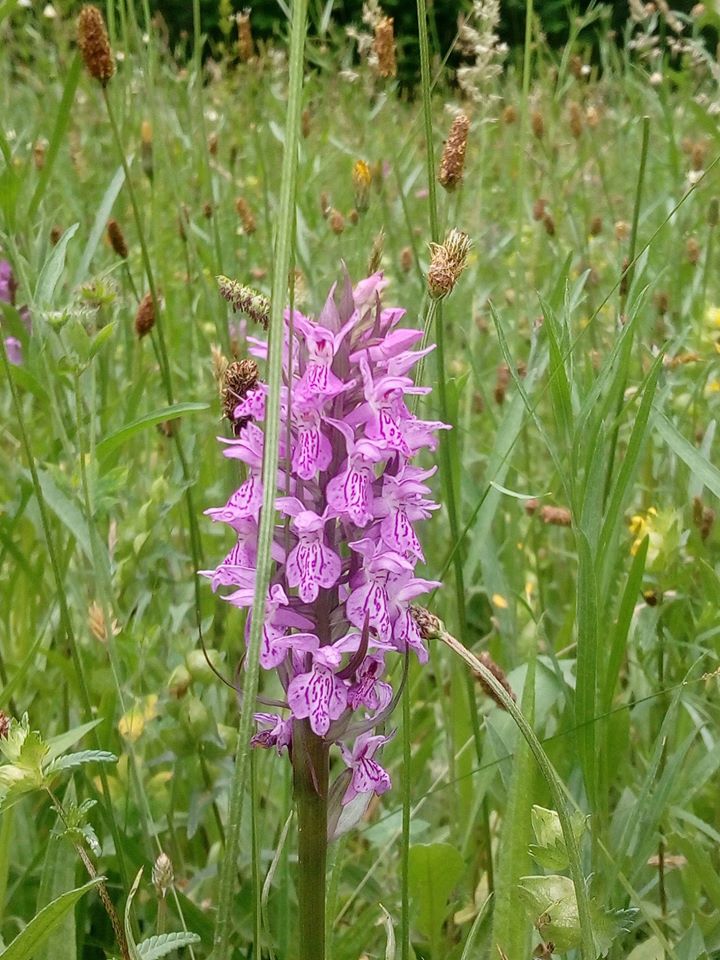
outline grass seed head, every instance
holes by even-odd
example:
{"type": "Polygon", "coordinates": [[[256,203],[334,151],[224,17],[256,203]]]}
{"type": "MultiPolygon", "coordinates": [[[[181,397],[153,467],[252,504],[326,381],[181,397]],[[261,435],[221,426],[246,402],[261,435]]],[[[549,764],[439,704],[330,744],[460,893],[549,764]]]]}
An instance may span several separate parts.
{"type": "Polygon", "coordinates": [[[462,182],[470,123],[469,118],[464,114],[459,114],[454,120],[442,155],[438,177],[439,182],[447,191],[454,191],[462,182]]]}
{"type": "Polygon", "coordinates": [[[603,227],[603,218],[599,215],[594,215],[591,219],[589,227],[589,231],[590,235],[594,237],[600,235],[602,231],[603,227]]]}
{"type": "Polygon", "coordinates": [[[699,242],[696,237],[692,236],[686,240],[686,253],[687,259],[690,264],[695,265],[700,261],[701,253],[701,247],[699,242]]]}
{"type": "Polygon", "coordinates": [[[578,103],[572,101],[569,106],[568,111],[568,121],[571,133],[575,139],[579,139],[583,131],[583,113],[578,103]]]}
{"type": "Polygon", "coordinates": [[[531,120],[531,128],[534,135],[537,139],[542,139],[544,135],[545,131],[544,119],[542,114],[539,110],[532,111],[531,120]]]}
{"type": "Polygon", "coordinates": [[[128,255],[128,247],[122,229],[119,224],[115,219],[110,219],[107,224],[107,233],[110,244],[115,253],[122,259],[127,259],[128,255]]]}
{"type": "Polygon", "coordinates": [[[427,276],[428,291],[432,299],[443,299],[451,293],[467,264],[467,260],[472,244],[470,238],[463,232],[453,228],[447,234],[442,244],[431,244],[431,261],[427,276]]]}
{"type": "Polygon", "coordinates": [[[385,233],[382,227],[379,232],[374,238],[368,263],[367,272],[369,276],[377,272],[380,268],[384,249],[385,237],[385,233]]]}
{"type": "Polygon", "coordinates": [[[234,311],[239,311],[245,314],[265,329],[268,328],[270,313],[270,301],[266,296],[250,287],[220,274],[216,279],[221,296],[230,303],[234,311]]]}
{"type": "Polygon", "coordinates": [[[512,125],[517,121],[518,115],[516,107],[512,104],[508,104],[503,110],[501,116],[502,120],[505,125],[512,125]]]}
{"type": "Polygon", "coordinates": [[[399,260],[400,270],[405,273],[409,273],[412,268],[413,262],[413,258],[412,247],[406,246],[400,251],[399,260]]]}
{"type": "Polygon", "coordinates": [[[78,43],[83,60],[88,73],[105,87],[114,74],[115,70],[115,65],[103,16],[99,9],[91,4],[82,8],[78,17],[77,26],[77,35],[78,43]]]}

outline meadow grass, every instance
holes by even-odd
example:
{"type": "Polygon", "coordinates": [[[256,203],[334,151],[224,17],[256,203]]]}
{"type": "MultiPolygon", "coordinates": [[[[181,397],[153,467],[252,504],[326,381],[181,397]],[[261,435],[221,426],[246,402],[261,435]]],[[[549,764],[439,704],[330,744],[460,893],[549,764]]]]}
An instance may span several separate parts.
{"type": "MultiPolygon", "coordinates": [[[[296,4],[291,46],[266,49],[249,64],[220,56],[203,67],[199,26],[187,61],[175,62],[145,7],[121,4],[108,10],[111,42],[123,56],[105,91],[82,72],[71,20],[0,11],[6,54],[0,61],[0,251],[18,276],[17,306],[28,304],[34,325],[29,335],[16,311],[4,306],[4,334],[22,341],[23,365],[3,365],[2,512],[0,516],[0,708],[50,738],[96,720],[80,746],[115,753],[118,763],[84,767],[54,785],[54,800],[95,830],[102,852],[62,825],[48,792],[30,793],[0,816],[0,933],[7,944],[42,906],[88,879],[71,840],[87,848],[120,914],[140,867],[146,871],[126,914],[129,941],[186,929],[201,937],[187,948],[196,956],[295,958],[298,919],[290,765],[273,752],[247,751],[255,690],[277,696],[252,654],[241,674],[243,619],[194,576],[228,550],[227,537],[200,514],[236,487],[236,468],[217,454],[215,436],[226,432],[213,368],[258,333],[217,295],[216,274],[230,275],[270,296],[275,330],[287,301],[315,314],[344,263],[354,281],[364,276],[380,230],[390,298],[441,347],[424,365],[424,380],[436,387],[421,413],[453,424],[441,447],[434,490],[443,507],[423,531],[428,577],[444,581],[426,604],[445,625],[431,645],[429,669],[410,662],[394,739],[383,751],[395,788],[372,805],[359,827],[329,848],[327,957],[527,958],[541,941],[554,940],[560,955],[698,960],[720,952],[717,785],[718,543],[713,521],[720,476],[714,464],[720,325],[716,239],[719,137],[703,93],[713,98],[712,77],[668,65],[658,86],[639,63],[605,40],[589,73],[576,70],[582,44],[553,54],[535,34],[532,6],[526,47],[474,104],[463,103],[421,32],[422,78],[415,97],[352,61],[350,47],[332,25],[322,37],[313,8],[306,38],[303,5],[296,4]],[[455,226],[474,239],[469,265],[441,310],[431,310],[425,289],[430,244],[455,226]],[[505,671],[531,742],[441,638],[445,628],[477,657],[484,650],[505,671]],[[465,108],[472,122],[463,185],[447,194],[433,180],[452,116],[446,105],[465,108]],[[560,810],[566,833],[552,857],[533,828],[534,806],[560,810]],[[369,208],[357,214],[352,169],[360,158],[373,169],[369,208]],[[572,875],[582,914],[562,883],[555,898],[534,894],[542,874],[572,875]],[[138,301],[150,292],[156,326],[142,339],[134,331],[138,301]],[[175,874],[163,897],[149,875],[164,850],[175,874]],[[129,257],[118,257],[105,236],[110,217],[123,230],[129,257]],[[87,798],[98,803],[82,816],[75,806],[87,798]]],[[[91,893],[33,956],[73,958],[119,954],[109,918],[91,893]]],[[[280,341],[270,339],[269,381],[279,403],[280,341]]]]}

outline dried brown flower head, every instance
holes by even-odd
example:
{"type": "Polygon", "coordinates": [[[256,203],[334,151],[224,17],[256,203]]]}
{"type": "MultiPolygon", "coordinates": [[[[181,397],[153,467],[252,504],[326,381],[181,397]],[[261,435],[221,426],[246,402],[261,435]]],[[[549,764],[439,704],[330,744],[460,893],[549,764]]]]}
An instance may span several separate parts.
{"type": "Polygon", "coordinates": [[[542,222],[546,232],[548,236],[552,237],[556,234],[556,229],[555,220],[549,212],[546,212],[543,217],[542,222]]]}
{"type": "Polygon", "coordinates": [[[546,213],[547,199],[543,197],[539,197],[533,202],[532,215],[534,221],[538,222],[542,221],[546,213]]]}
{"type": "Polygon", "coordinates": [[[431,244],[431,261],[427,276],[428,292],[433,299],[442,299],[450,294],[466,266],[469,253],[473,243],[468,236],[463,232],[453,228],[447,234],[442,244],[431,244]]]}
{"type": "Polygon", "coordinates": [[[306,108],[302,111],[301,120],[301,133],[303,138],[307,139],[310,134],[312,126],[312,114],[310,108],[306,108]]]}
{"type": "Polygon", "coordinates": [[[342,234],[345,228],[345,220],[342,213],[334,207],[330,212],[328,218],[330,228],[333,233],[337,235],[342,234]]]}
{"type": "Polygon", "coordinates": [[[503,123],[507,125],[512,125],[517,121],[518,115],[516,107],[509,103],[503,110],[501,115],[503,123]]]}
{"type": "Polygon", "coordinates": [[[628,222],[623,220],[618,220],[614,226],[614,231],[616,239],[620,242],[622,242],[630,237],[630,226],[628,222]]]}
{"type": "Polygon", "coordinates": [[[33,146],[33,159],[36,169],[41,170],[44,168],[48,143],[47,139],[43,137],[39,137],[35,142],[33,146]]]}
{"type": "Polygon", "coordinates": [[[439,182],[446,190],[451,191],[457,188],[462,182],[470,123],[469,118],[464,114],[459,114],[453,121],[442,155],[438,177],[439,182]]]}
{"type": "Polygon", "coordinates": [[[381,18],[375,26],[373,48],[377,64],[377,72],[380,77],[387,79],[395,77],[397,72],[394,32],[394,19],[386,16],[381,18]]]}
{"type": "Polygon", "coordinates": [[[114,219],[110,219],[107,224],[107,233],[110,244],[115,253],[122,259],[127,259],[128,255],[128,249],[123,232],[118,222],[114,219]]]}
{"type": "Polygon", "coordinates": [[[571,133],[574,138],[577,139],[582,135],[583,127],[583,113],[578,103],[572,101],[569,106],[568,111],[568,121],[571,133]]]}
{"type": "Polygon", "coordinates": [[[496,381],[494,391],[494,397],[495,401],[499,406],[504,403],[508,386],[510,381],[510,370],[507,364],[502,364],[498,365],[496,373],[496,381]]]}
{"type": "Polygon", "coordinates": [[[693,501],[693,522],[698,529],[703,542],[707,540],[711,532],[715,522],[716,514],[714,510],[708,506],[704,505],[700,497],[695,497],[693,501]]]}
{"type": "Polygon", "coordinates": [[[399,260],[400,268],[402,272],[407,273],[412,269],[413,261],[412,247],[406,246],[400,251],[399,260]]]}
{"type": "Polygon", "coordinates": [[[174,874],[172,862],[165,852],[161,852],[156,859],[152,869],[152,881],[158,896],[164,899],[174,883],[174,874]]]}
{"type": "Polygon", "coordinates": [[[436,616],[423,607],[415,604],[410,605],[410,614],[416,625],[422,639],[427,640],[438,639],[441,635],[443,631],[443,626],[441,620],[436,616]]]}
{"type": "Polygon", "coordinates": [[[211,156],[217,156],[219,144],[219,140],[217,132],[212,132],[208,137],[208,151],[211,156]]]}
{"type": "Polygon", "coordinates": [[[686,255],[688,260],[692,265],[696,265],[699,261],[701,256],[701,249],[700,244],[696,237],[690,236],[686,242],[686,255]]]}
{"type": "Polygon", "coordinates": [[[542,139],[545,131],[544,119],[542,113],[536,109],[531,115],[531,128],[534,135],[537,139],[542,139]]]}
{"type": "MultiPolygon", "coordinates": [[[[479,654],[478,659],[482,664],[502,686],[514,702],[516,700],[516,696],[510,685],[506,675],[502,669],[492,658],[488,652],[484,651],[479,654]]],[[[499,708],[505,709],[504,705],[490,685],[479,673],[475,673],[474,675],[484,693],[494,701],[499,708]]]]}
{"type": "Polygon", "coordinates": [[[602,232],[603,226],[603,218],[599,215],[594,215],[591,219],[589,227],[589,232],[591,236],[598,236],[602,232]]]}
{"type": "Polygon", "coordinates": [[[79,48],[86,68],[91,76],[99,81],[104,88],[115,73],[115,65],[103,16],[99,9],[91,4],[81,8],[77,23],[77,36],[79,48]]]}
{"type": "Polygon", "coordinates": [[[251,419],[247,416],[235,418],[235,410],[240,402],[244,399],[248,392],[257,385],[259,371],[256,363],[251,357],[231,362],[227,367],[224,373],[221,390],[221,397],[224,417],[230,421],[235,435],[239,435],[241,429],[251,419]]]}
{"type": "Polygon", "coordinates": [[[244,313],[264,328],[268,328],[270,313],[270,300],[261,293],[228,277],[220,275],[216,278],[221,296],[232,305],[234,311],[239,311],[244,313]]]}
{"type": "Polygon", "coordinates": [[[244,232],[247,236],[255,233],[257,226],[255,217],[247,200],[243,197],[238,197],[235,202],[236,213],[240,216],[244,232]]]}
{"type": "Polygon", "coordinates": [[[56,225],[51,228],[49,237],[51,245],[54,246],[58,243],[62,235],[63,231],[61,227],[56,225]]]}
{"type": "Polygon", "coordinates": [[[155,324],[155,308],[152,294],[149,290],[144,296],[140,302],[136,313],[135,322],[135,329],[137,336],[141,339],[149,333],[153,328],[155,324]]]}
{"type": "Polygon", "coordinates": [[[5,739],[7,736],[9,730],[11,718],[3,711],[0,710],[0,739],[5,739]]]}

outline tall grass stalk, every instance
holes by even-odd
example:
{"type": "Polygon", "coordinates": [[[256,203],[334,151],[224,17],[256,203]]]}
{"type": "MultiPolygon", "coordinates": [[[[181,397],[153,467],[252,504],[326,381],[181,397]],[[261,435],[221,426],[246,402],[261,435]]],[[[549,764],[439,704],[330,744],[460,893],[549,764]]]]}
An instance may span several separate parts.
{"type": "MultiPolygon", "coordinates": [[[[251,734],[259,679],[259,662],[261,634],[272,563],[271,550],[274,528],[276,483],[279,456],[280,396],[282,381],[283,318],[293,242],[298,153],[307,11],[307,0],[295,0],[292,7],[288,91],[278,215],[278,224],[274,255],[267,379],[269,386],[266,409],[262,475],[263,481],[263,502],[260,515],[254,601],[243,688],[243,700],[239,726],[238,745],[230,791],[230,802],[227,821],[225,854],[221,868],[214,939],[213,960],[229,960],[232,950],[231,945],[234,883],[238,853],[243,804],[247,783],[251,734]]],[[[325,877],[317,877],[316,882],[324,887],[325,877]]]]}

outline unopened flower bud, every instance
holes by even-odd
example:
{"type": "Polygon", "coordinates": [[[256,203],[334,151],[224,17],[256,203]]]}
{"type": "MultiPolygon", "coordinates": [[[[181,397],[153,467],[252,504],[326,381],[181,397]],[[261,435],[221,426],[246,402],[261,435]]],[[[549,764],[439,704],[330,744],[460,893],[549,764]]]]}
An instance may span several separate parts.
{"type": "Polygon", "coordinates": [[[427,276],[428,291],[432,299],[442,299],[450,294],[466,266],[468,255],[472,245],[472,241],[465,233],[453,228],[447,234],[442,244],[431,244],[431,261],[427,276]]]}
{"type": "Polygon", "coordinates": [[[342,213],[338,210],[333,208],[330,212],[328,219],[330,228],[335,235],[339,235],[343,233],[345,228],[345,220],[342,213]]]}
{"type": "Polygon", "coordinates": [[[462,182],[470,123],[469,118],[464,114],[460,114],[454,120],[443,151],[438,178],[439,182],[446,190],[451,191],[457,188],[462,182]]]}
{"type": "Polygon", "coordinates": [[[88,4],[81,9],[77,23],[77,35],[79,48],[86,68],[91,76],[99,81],[104,88],[115,73],[115,65],[103,16],[98,8],[88,4]]]}
{"type": "Polygon", "coordinates": [[[363,160],[357,160],[353,167],[352,179],[355,195],[355,205],[359,213],[366,212],[369,206],[370,187],[372,182],[372,175],[369,165],[363,160]]]}
{"type": "Polygon", "coordinates": [[[166,853],[161,852],[158,856],[153,865],[152,872],[152,881],[158,895],[164,899],[174,883],[174,873],[172,863],[166,853]]]}

